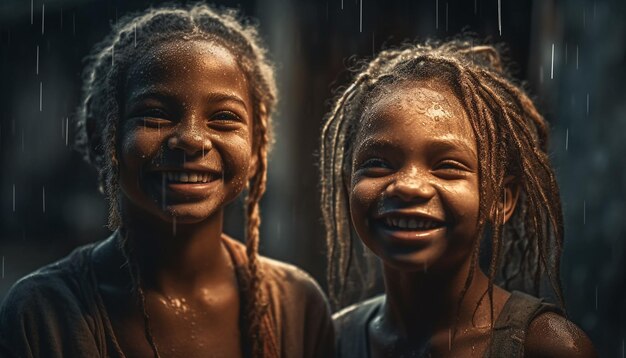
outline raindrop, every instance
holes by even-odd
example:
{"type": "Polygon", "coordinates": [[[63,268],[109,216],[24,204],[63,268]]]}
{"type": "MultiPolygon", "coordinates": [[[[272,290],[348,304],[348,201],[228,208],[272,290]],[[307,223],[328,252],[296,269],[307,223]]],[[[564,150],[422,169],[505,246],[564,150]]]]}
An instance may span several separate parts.
{"type": "Polygon", "coordinates": [[[598,309],[598,287],[596,284],[595,293],[595,308],[597,312],[598,309]]]}
{"type": "Polygon", "coordinates": [[[590,97],[588,92],[586,98],[586,115],[589,116],[590,101],[590,97]]]}
{"type": "Polygon", "coordinates": [[[576,49],[576,68],[578,71],[579,67],[579,47],[577,44],[576,49]]]}
{"type": "Polygon", "coordinates": [[[76,33],[75,18],[75,13],[73,13],[72,16],[72,23],[73,31],[73,35],[74,37],[76,33]]]}
{"type": "Polygon", "coordinates": [[[499,33],[501,37],[502,35],[502,31],[501,14],[501,0],[498,0],[498,23],[499,33]]]}
{"type": "Polygon", "coordinates": [[[44,28],[45,12],[45,4],[42,4],[42,19],[41,30],[42,36],[44,33],[44,28]]]}
{"type": "Polygon", "coordinates": [[[551,74],[550,78],[553,79],[554,71],[554,50],[555,46],[553,42],[552,44],[551,53],[551,74]]]}
{"type": "Polygon", "coordinates": [[[435,20],[436,25],[436,29],[438,29],[439,25],[439,0],[436,0],[436,22],[435,20]]]}
{"type": "Polygon", "coordinates": [[[65,120],[65,145],[68,146],[68,140],[69,136],[68,129],[69,125],[68,124],[68,117],[66,117],[65,120]]]}
{"type": "Polygon", "coordinates": [[[30,16],[31,24],[32,26],[34,22],[33,21],[33,0],[31,0],[31,11],[30,16]]]}
{"type": "Polygon", "coordinates": [[[570,130],[566,129],[565,147],[566,152],[568,149],[569,132],[569,131],[570,130]]]}
{"type": "Polygon", "coordinates": [[[13,184],[12,197],[12,207],[14,213],[16,210],[16,189],[15,184],[13,184]]]}
{"type": "Polygon", "coordinates": [[[134,28],[134,46],[136,49],[137,43],[137,27],[135,23],[134,28]]]}
{"type": "Polygon", "coordinates": [[[583,224],[586,224],[586,202],[584,199],[583,204],[583,224]]]}
{"type": "Polygon", "coordinates": [[[362,0],[360,0],[360,31],[362,34],[362,19],[363,7],[362,0]]]}
{"type": "Polygon", "coordinates": [[[39,72],[39,47],[37,44],[36,51],[36,73],[38,76],[39,72]]]}
{"type": "Polygon", "coordinates": [[[40,83],[40,88],[39,95],[40,93],[39,100],[39,111],[42,112],[42,80],[40,83]]]}
{"type": "Polygon", "coordinates": [[[42,212],[44,212],[45,214],[46,209],[45,192],[45,186],[43,186],[42,189],[42,212]]]}
{"type": "Polygon", "coordinates": [[[341,10],[345,9],[344,8],[344,2],[345,1],[341,0],[341,10]]]}
{"type": "Polygon", "coordinates": [[[474,15],[478,14],[477,13],[477,0],[474,0],[474,15]]]}
{"type": "Polygon", "coordinates": [[[568,63],[568,45],[569,44],[565,43],[565,65],[569,64],[568,63]]]}

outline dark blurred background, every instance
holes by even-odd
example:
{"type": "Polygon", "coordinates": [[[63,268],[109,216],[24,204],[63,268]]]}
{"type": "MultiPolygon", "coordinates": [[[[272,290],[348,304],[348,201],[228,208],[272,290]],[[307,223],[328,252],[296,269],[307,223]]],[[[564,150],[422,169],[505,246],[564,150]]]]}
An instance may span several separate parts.
{"type": "MultiPolygon", "coordinates": [[[[280,91],[279,113],[275,118],[276,143],[270,161],[268,190],[263,202],[262,253],[301,266],[325,286],[325,258],[316,166],[319,128],[334,89],[347,81],[346,65],[352,56],[365,57],[406,40],[450,37],[465,30],[509,47],[508,58],[515,63],[515,76],[525,82],[552,126],[551,156],[561,184],[566,230],[566,244],[563,258],[562,275],[570,318],[589,334],[602,356],[624,356],[626,331],[625,243],[626,217],[626,4],[623,0],[519,1],[473,0],[384,1],[364,0],[266,0],[262,1],[221,1],[216,4],[239,8],[244,15],[257,18],[277,68],[280,91]]],[[[0,5],[0,251],[1,261],[0,300],[18,278],[45,264],[66,255],[74,247],[106,237],[106,206],[96,187],[96,173],[79,159],[68,144],[67,123],[72,121],[79,96],[83,57],[109,30],[111,24],[126,13],[159,4],[155,1],[4,0],[0,5]]],[[[242,238],[241,202],[229,209],[227,232],[242,238]]]]}

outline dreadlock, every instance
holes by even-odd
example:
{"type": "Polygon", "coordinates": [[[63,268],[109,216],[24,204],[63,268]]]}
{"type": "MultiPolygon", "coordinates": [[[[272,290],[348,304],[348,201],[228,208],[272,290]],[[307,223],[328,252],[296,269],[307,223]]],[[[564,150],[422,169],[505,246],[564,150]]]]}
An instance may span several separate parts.
{"type": "MultiPolygon", "coordinates": [[[[246,354],[256,357],[263,356],[264,341],[273,337],[273,332],[264,332],[261,324],[266,308],[260,286],[262,275],[258,262],[259,228],[260,222],[259,203],[266,187],[267,156],[271,142],[271,114],[275,106],[277,93],[273,69],[260,40],[255,25],[240,17],[235,10],[227,9],[218,10],[201,3],[188,6],[168,6],[148,9],[142,12],[128,15],[117,22],[108,37],[94,47],[88,58],[84,77],[83,98],[77,115],[75,147],[99,172],[99,185],[109,204],[109,229],[124,229],[119,207],[118,163],[116,149],[120,139],[116,136],[119,122],[123,83],[129,67],[141,54],[167,42],[196,39],[216,42],[224,46],[238,58],[238,62],[249,83],[254,110],[253,117],[253,153],[258,161],[256,170],[250,179],[245,201],[246,227],[245,235],[246,251],[248,259],[246,272],[238,277],[244,310],[241,324],[245,346],[251,350],[246,354]]],[[[130,243],[123,243],[122,248],[129,261],[130,272],[142,303],[145,322],[146,337],[157,357],[158,351],[149,327],[149,318],[145,305],[145,299],[140,282],[140,272],[135,267],[130,243]]]]}
{"type": "MultiPolygon", "coordinates": [[[[338,94],[324,124],[321,135],[320,165],[321,175],[321,203],[326,232],[329,265],[328,278],[330,295],[334,305],[343,306],[356,294],[350,291],[350,286],[365,287],[361,282],[372,278],[371,256],[360,242],[349,221],[348,192],[354,139],[367,106],[382,92],[399,83],[426,80],[441,81],[449,86],[462,103],[476,137],[479,168],[479,201],[478,235],[474,243],[470,270],[459,301],[460,305],[472,281],[480,248],[480,238],[488,236],[492,251],[488,269],[489,284],[487,292],[492,302],[494,281],[498,278],[506,288],[517,282],[529,282],[534,292],[538,296],[542,279],[546,275],[560,305],[564,307],[559,271],[563,237],[563,222],[557,182],[547,154],[548,140],[548,125],[522,87],[516,84],[504,68],[499,51],[494,46],[476,45],[472,41],[454,40],[445,43],[431,42],[382,51],[376,58],[357,67],[352,82],[338,94]],[[505,188],[504,177],[512,175],[521,188],[517,209],[505,225],[503,209],[497,205],[505,188]]],[[[490,313],[493,321],[493,304],[490,313]]]]}

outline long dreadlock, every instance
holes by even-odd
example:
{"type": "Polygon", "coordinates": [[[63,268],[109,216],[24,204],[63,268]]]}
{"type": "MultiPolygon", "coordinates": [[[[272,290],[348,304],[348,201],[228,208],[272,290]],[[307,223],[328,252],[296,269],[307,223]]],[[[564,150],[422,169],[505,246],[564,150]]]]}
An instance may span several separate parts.
{"type": "MultiPolygon", "coordinates": [[[[109,204],[109,228],[113,230],[123,228],[123,221],[120,216],[117,153],[116,149],[118,144],[117,129],[119,122],[122,84],[129,67],[139,55],[156,46],[171,41],[198,39],[217,42],[228,49],[238,58],[238,62],[248,81],[254,107],[253,120],[253,153],[257,159],[256,171],[251,177],[245,203],[246,225],[245,238],[248,261],[247,268],[240,283],[244,310],[242,328],[246,333],[243,338],[250,355],[257,357],[263,356],[263,344],[274,332],[264,332],[261,323],[266,310],[260,287],[262,273],[258,264],[258,251],[260,216],[259,203],[266,187],[267,156],[271,142],[271,113],[275,106],[277,92],[273,69],[258,36],[256,27],[248,21],[240,18],[236,11],[228,9],[217,10],[202,3],[189,6],[168,6],[149,9],[143,12],[126,16],[117,22],[109,36],[95,46],[87,60],[83,90],[83,99],[78,111],[75,146],[98,171],[101,190],[105,195],[109,204]]],[[[156,356],[159,354],[151,332],[139,272],[135,267],[130,243],[123,243],[122,248],[129,259],[130,273],[142,303],[147,338],[156,356]]]]}
{"type": "MultiPolygon", "coordinates": [[[[342,306],[349,299],[356,298],[350,288],[356,282],[371,279],[372,268],[371,259],[357,253],[365,251],[349,221],[348,192],[354,138],[366,107],[383,90],[402,82],[420,80],[442,81],[450,87],[462,103],[476,137],[478,153],[480,195],[477,239],[474,243],[470,270],[459,301],[460,305],[472,281],[482,239],[488,232],[492,251],[488,272],[489,283],[487,292],[492,302],[495,277],[502,278],[505,288],[517,281],[531,281],[532,289],[537,296],[542,278],[546,275],[560,305],[564,307],[559,271],[563,237],[563,221],[557,182],[547,154],[548,138],[548,125],[523,89],[508,74],[495,47],[484,45],[475,46],[472,41],[455,40],[444,43],[431,42],[383,51],[371,61],[356,68],[352,83],[338,94],[322,128],[320,159],[321,181],[321,202],[326,232],[329,265],[328,276],[330,295],[335,305],[342,306]],[[496,204],[505,188],[504,177],[513,175],[521,190],[517,208],[505,225],[503,209],[496,204]]],[[[491,305],[491,316],[493,321],[493,305],[491,305]]]]}

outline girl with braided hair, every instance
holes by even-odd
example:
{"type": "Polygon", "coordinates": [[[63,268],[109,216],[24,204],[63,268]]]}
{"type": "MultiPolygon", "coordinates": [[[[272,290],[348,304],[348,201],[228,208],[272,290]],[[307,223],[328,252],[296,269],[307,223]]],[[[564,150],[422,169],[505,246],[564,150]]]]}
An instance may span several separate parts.
{"type": "Polygon", "coordinates": [[[277,96],[273,70],[259,41],[255,27],[239,19],[233,10],[217,10],[199,3],[188,7],[160,7],[129,16],[117,22],[110,36],[96,46],[88,59],[83,100],[78,119],[78,146],[100,174],[102,188],[110,205],[109,227],[116,232],[107,240],[78,249],[64,259],[41,269],[16,283],[0,309],[0,351],[4,356],[27,357],[306,357],[332,356],[334,340],[328,304],[317,284],[306,274],[292,266],[259,257],[259,203],[266,184],[267,155],[270,144],[270,120],[277,96]],[[245,191],[246,226],[245,247],[222,232],[224,207],[245,191]]]}
{"type": "Polygon", "coordinates": [[[351,84],[338,96],[323,128],[321,153],[322,203],[329,251],[331,296],[340,304],[354,286],[364,287],[362,280],[374,269],[362,244],[381,260],[386,293],[347,308],[335,315],[339,357],[487,356],[492,357],[555,356],[594,356],[593,346],[583,332],[563,316],[563,300],[559,280],[559,263],[563,241],[562,215],[557,182],[547,154],[548,125],[522,88],[515,84],[501,65],[499,52],[493,46],[475,46],[468,41],[457,40],[445,43],[428,43],[384,51],[358,71],[351,84]],[[530,282],[537,295],[541,282],[549,281],[561,308],[520,292],[508,292],[506,284],[530,282]],[[479,252],[492,256],[485,275],[479,265],[479,252]],[[496,278],[504,279],[503,289],[494,284],[496,278]]]}

